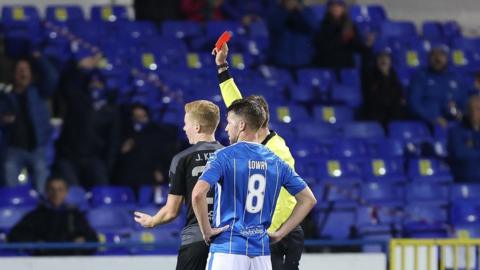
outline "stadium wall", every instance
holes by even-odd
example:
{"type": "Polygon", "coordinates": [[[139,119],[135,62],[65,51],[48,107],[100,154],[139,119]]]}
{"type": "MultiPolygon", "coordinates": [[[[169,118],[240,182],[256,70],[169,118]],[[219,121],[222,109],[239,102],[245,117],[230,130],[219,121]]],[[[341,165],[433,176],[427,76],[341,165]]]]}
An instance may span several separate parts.
{"type": "MultiPolygon", "coordinates": [[[[175,269],[176,260],[176,256],[124,256],[120,257],[114,256],[106,256],[102,257],[45,257],[41,258],[37,257],[9,257],[1,259],[1,269],[30,270],[86,270],[103,270],[107,269],[126,270],[175,269]]],[[[386,270],[386,258],[385,254],[379,253],[369,253],[365,254],[304,254],[301,262],[300,269],[305,270],[353,270],[386,270]]]]}

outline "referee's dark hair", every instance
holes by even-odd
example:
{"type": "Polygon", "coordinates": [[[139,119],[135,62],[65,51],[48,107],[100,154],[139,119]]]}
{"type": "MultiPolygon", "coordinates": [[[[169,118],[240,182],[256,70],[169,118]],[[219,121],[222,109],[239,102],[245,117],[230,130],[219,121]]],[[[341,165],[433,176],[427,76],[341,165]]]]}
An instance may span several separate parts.
{"type": "Polygon", "coordinates": [[[265,128],[268,126],[269,120],[269,107],[267,102],[263,96],[259,95],[251,95],[247,97],[246,98],[246,99],[251,100],[259,104],[265,112],[265,121],[262,125],[261,128],[265,128]]]}
{"type": "Polygon", "coordinates": [[[248,127],[252,130],[257,131],[265,123],[266,119],[266,115],[265,111],[260,104],[256,102],[251,99],[244,98],[244,99],[235,100],[227,109],[227,113],[232,112],[244,119],[248,127]]]}

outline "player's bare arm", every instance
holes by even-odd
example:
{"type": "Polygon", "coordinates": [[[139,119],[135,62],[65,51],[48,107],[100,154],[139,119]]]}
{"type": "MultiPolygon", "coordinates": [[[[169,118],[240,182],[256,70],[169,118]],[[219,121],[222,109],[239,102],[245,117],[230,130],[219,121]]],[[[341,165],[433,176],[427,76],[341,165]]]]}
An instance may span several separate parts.
{"type": "Polygon", "coordinates": [[[212,228],[209,221],[208,216],[207,198],[207,194],[210,189],[210,185],[206,181],[199,179],[196,184],[192,192],[192,206],[197,219],[199,224],[200,229],[203,235],[203,237],[207,245],[210,244],[212,237],[219,234],[230,227],[228,225],[221,228],[212,228]]]}
{"type": "Polygon", "coordinates": [[[302,222],[303,220],[315,205],[317,201],[309,187],[305,187],[302,191],[295,195],[295,199],[298,201],[290,216],[282,225],[277,231],[269,234],[271,241],[271,243],[275,243],[279,241],[302,222]]]}
{"type": "Polygon", "coordinates": [[[158,225],[168,223],[175,219],[179,215],[180,211],[183,201],[184,197],[177,195],[169,194],[167,200],[166,205],[159,210],[156,215],[152,216],[138,211],[134,213],[135,217],[134,216],[135,221],[144,227],[148,228],[152,228],[158,225]]]}

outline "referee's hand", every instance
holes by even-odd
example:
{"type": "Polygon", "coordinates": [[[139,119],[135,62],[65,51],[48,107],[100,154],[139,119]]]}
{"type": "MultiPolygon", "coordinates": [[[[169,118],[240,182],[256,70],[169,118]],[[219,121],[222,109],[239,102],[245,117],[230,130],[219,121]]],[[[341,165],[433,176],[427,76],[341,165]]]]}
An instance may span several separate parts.
{"type": "Polygon", "coordinates": [[[220,50],[217,50],[217,48],[214,48],[212,51],[212,55],[215,55],[215,59],[216,65],[220,65],[226,63],[227,61],[228,54],[229,50],[227,43],[224,43],[220,50]]]}
{"type": "Polygon", "coordinates": [[[154,222],[153,217],[147,214],[140,212],[134,212],[134,220],[142,226],[147,228],[151,228],[154,227],[154,222]]]}

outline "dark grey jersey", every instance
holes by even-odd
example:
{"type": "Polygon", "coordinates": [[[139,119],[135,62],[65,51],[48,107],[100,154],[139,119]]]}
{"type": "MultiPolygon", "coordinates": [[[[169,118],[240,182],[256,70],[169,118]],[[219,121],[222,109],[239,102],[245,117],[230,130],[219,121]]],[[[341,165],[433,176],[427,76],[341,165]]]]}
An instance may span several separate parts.
{"type": "MultiPolygon", "coordinates": [[[[182,233],[182,245],[198,241],[204,241],[198,227],[198,223],[193,210],[191,200],[192,191],[199,177],[202,173],[209,158],[216,150],[223,148],[221,144],[217,142],[198,142],[198,143],[175,155],[172,161],[169,172],[170,186],[170,194],[183,196],[187,210],[186,225],[182,233]]],[[[214,190],[212,187],[207,196],[208,207],[210,222],[213,214],[213,200],[214,190]]]]}

